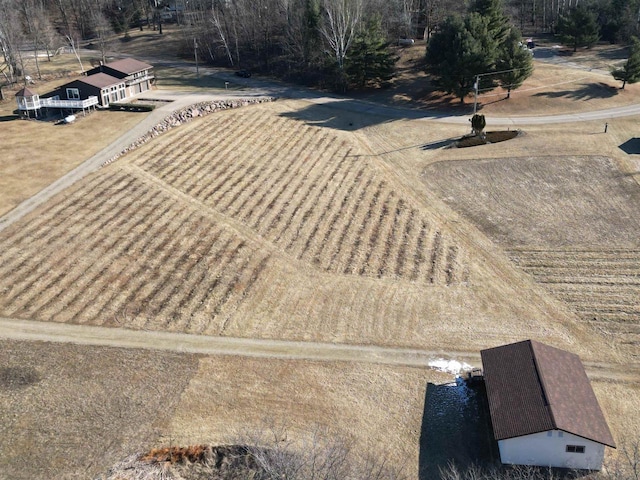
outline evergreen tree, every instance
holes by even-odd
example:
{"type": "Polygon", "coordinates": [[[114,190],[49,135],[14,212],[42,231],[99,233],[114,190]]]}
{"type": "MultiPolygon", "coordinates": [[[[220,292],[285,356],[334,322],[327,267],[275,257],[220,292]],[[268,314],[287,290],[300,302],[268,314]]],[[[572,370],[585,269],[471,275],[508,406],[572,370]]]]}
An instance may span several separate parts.
{"type": "Polygon", "coordinates": [[[503,88],[507,89],[507,98],[510,98],[511,90],[519,88],[522,84],[533,72],[533,64],[531,52],[522,44],[520,32],[513,27],[500,47],[497,61],[496,62],[497,78],[503,88]]]}
{"type": "MultiPolygon", "coordinates": [[[[476,75],[492,71],[495,65],[497,49],[497,43],[489,31],[489,19],[477,13],[471,13],[463,20],[458,17],[451,17],[447,18],[437,33],[433,35],[428,45],[426,56],[427,71],[436,77],[435,84],[443,91],[454,94],[464,103],[464,97],[474,90],[476,75]]],[[[485,88],[494,87],[490,85],[485,88]]]]}
{"type": "Polygon", "coordinates": [[[510,26],[508,17],[504,13],[504,8],[501,0],[475,0],[471,3],[470,12],[475,12],[488,19],[488,29],[491,35],[497,43],[502,43],[508,35],[511,27],[510,26]]]}
{"type": "Polygon", "coordinates": [[[621,89],[625,88],[626,83],[635,83],[640,81],[640,40],[636,37],[632,37],[632,42],[628,59],[622,68],[612,70],[612,75],[615,79],[623,82],[621,89]]]}
{"type": "Polygon", "coordinates": [[[390,81],[394,73],[395,59],[388,50],[389,45],[382,31],[380,17],[372,17],[357,35],[345,63],[345,70],[349,83],[361,88],[368,83],[381,84],[383,85],[390,81]]]}
{"type": "Polygon", "coordinates": [[[558,22],[557,29],[563,43],[573,46],[573,51],[576,52],[579,46],[585,46],[589,47],[596,43],[599,39],[599,27],[596,21],[595,15],[589,11],[584,6],[580,5],[571,9],[568,15],[560,17],[558,22]]]}

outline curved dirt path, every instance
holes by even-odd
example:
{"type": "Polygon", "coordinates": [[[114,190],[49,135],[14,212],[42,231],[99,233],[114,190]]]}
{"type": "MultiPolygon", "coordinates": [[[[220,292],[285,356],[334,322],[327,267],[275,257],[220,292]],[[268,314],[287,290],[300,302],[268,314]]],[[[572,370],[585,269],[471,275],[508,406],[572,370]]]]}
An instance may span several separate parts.
{"type": "MultiPolygon", "coordinates": [[[[297,341],[227,337],[217,337],[170,332],[120,329],[95,326],[46,322],[0,317],[0,338],[24,341],[38,341],[124,348],[157,350],[208,355],[228,355],[277,359],[288,359],[366,363],[428,368],[430,362],[444,357],[478,366],[481,364],[479,351],[450,351],[446,352],[393,347],[297,341]]],[[[640,383],[640,365],[622,365],[600,362],[583,362],[591,379],[629,383],[640,383]]]]}

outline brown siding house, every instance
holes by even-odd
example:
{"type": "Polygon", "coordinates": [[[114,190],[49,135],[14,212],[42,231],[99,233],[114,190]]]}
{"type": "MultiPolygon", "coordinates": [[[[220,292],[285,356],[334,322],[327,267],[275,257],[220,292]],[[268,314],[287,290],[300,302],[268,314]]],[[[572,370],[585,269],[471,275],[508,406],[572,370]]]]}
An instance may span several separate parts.
{"type": "Polygon", "coordinates": [[[83,100],[91,96],[97,96],[99,105],[106,107],[112,102],[123,100],[127,98],[126,93],[126,86],[123,80],[111,76],[104,73],[99,73],[89,76],[83,77],[63,85],[57,90],[47,95],[47,97],[57,97],[62,100],[83,100]]]}
{"type": "Polygon", "coordinates": [[[99,73],[104,73],[116,78],[124,80],[127,88],[127,97],[134,96],[145,91],[150,90],[154,78],[152,65],[140,61],[132,58],[126,58],[98,66],[86,72],[89,77],[99,73]]]}

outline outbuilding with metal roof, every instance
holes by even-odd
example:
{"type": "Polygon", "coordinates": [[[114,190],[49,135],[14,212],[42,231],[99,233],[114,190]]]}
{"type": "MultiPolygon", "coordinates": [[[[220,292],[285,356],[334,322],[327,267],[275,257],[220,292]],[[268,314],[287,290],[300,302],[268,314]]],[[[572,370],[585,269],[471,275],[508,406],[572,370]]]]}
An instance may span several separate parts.
{"type": "Polygon", "coordinates": [[[581,361],[577,355],[533,340],[528,340],[481,351],[485,382],[493,430],[498,444],[502,464],[510,464],[597,470],[601,469],[606,445],[615,449],[614,440],[581,361]]]}

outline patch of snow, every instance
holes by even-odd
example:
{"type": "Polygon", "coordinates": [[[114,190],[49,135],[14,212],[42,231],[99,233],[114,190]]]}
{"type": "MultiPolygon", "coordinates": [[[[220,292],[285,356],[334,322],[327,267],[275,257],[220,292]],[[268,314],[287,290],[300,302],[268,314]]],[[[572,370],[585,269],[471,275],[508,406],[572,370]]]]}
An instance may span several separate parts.
{"type": "Polygon", "coordinates": [[[473,367],[465,363],[454,360],[438,359],[429,362],[428,364],[430,368],[446,373],[457,374],[464,370],[469,370],[473,367]]]}

